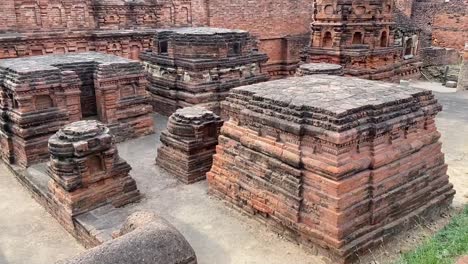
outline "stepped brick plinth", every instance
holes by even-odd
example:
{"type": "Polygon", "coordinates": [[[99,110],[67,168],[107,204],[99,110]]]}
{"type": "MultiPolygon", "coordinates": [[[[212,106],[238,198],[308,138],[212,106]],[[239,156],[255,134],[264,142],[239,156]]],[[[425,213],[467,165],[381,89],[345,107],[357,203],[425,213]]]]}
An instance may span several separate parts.
{"type": "Polygon", "coordinates": [[[277,231],[290,236],[332,258],[334,263],[345,262],[353,258],[355,254],[379,243],[414,218],[420,216],[431,216],[449,205],[454,195],[453,186],[448,182],[447,169],[434,119],[441,108],[431,91],[367,80],[328,75],[312,75],[262,83],[233,89],[222,105],[222,110],[230,119],[223,124],[211,170],[207,174],[210,193],[231,203],[274,227],[277,231]]]}
{"type": "Polygon", "coordinates": [[[263,53],[257,51],[253,37],[247,31],[203,27],[185,28],[161,30],[157,31],[154,42],[154,50],[150,52],[143,52],[140,57],[143,61],[149,74],[150,85],[148,89],[150,93],[152,103],[155,111],[164,115],[169,116],[179,108],[200,105],[219,114],[219,104],[233,87],[256,83],[268,80],[268,75],[261,72],[261,64],[267,61],[268,57],[263,53]]]}
{"type": "Polygon", "coordinates": [[[167,126],[167,130],[163,131],[160,138],[162,145],[158,150],[156,161],[157,165],[168,171],[182,181],[187,184],[202,180],[206,178],[206,173],[210,170],[212,163],[212,157],[215,152],[215,148],[219,140],[217,140],[222,122],[221,118],[212,112],[200,107],[188,107],[180,109],[170,116],[167,126]]]}
{"type": "Polygon", "coordinates": [[[48,173],[51,178],[49,182],[49,198],[53,214],[68,228],[73,226],[72,218],[80,214],[110,203],[116,207],[140,200],[140,194],[134,180],[129,174],[131,167],[127,162],[120,158],[112,136],[109,132],[109,128],[94,120],[76,122],[66,126],[50,137],[49,142],[50,161],[48,163],[48,173]]]}
{"type": "Polygon", "coordinates": [[[300,65],[296,71],[296,76],[312,75],[317,74],[323,74],[336,75],[340,76],[344,75],[344,71],[342,66],[338,64],[322,63],[308,63],[300,65]]]}
{"type": "Polygon", "coordinates": [[[4,60],[0,61],[0,142],[1,156],[5,161],[25,167],[48,159],[47,141],[49,137],[66,124],[86,118],[95,118],[107,124],[118,141],[149,134],[153,132],[152,106],[148,102],[148,97],[146,91],[147,80],[143,67],[139,62],[118,57],[95,52],[74,54],[41,56],[4,60]]]}

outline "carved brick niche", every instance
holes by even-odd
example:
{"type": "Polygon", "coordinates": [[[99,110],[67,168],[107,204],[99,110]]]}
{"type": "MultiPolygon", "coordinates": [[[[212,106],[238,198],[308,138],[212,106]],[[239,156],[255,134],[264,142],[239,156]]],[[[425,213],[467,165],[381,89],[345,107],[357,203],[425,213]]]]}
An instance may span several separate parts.
{"type": "Polygon", "coordinates": [[[48,164],[48,173],[51,178],[49,182],[50,201],[53,214],[68,228],[73,227],[72,217],[110,203],[117,207],[140,200],[140,195],[135,182],[129,174],[131,169],[130,165],[120,158],[112,136],[106,126],[94,120],[87,120],[73,123],[64,127],[49,139],[49,146],[50,160],[48,164]]]}
{"type": "Polygon", "coordinates": [[[4,60],[0,62],[0,139],[1,155],[4,160],[25,167],[48,159],[47,142],[49,137],[67,123],[78,121],[83,117],[94,118],[106,123],[119,142],[128,138],[149,134],[153,132],[153,121],[151,115],[152,107],[147,102],[145,73],[140,63],[114,56],[98,53],[82,53],[65,55],[52,55],[4,60]]]}
{"type": "Polygon", "coordinates": [[[268,59],[266,55],[257,51],[253,37],[247,31],[202,27],[157,30],[154,42],[154,49],[150,52],[143,52],[140,57],[143,61],[149,74],[150,85],[148,89],[150,93],[151,102],[156,112],[169,116],[179,108],[196,105],[200,105],[219,114],[219,104],[233,87],[260,82],[268,80],[268,76],[261,71],[261,65],[268,59]]]}

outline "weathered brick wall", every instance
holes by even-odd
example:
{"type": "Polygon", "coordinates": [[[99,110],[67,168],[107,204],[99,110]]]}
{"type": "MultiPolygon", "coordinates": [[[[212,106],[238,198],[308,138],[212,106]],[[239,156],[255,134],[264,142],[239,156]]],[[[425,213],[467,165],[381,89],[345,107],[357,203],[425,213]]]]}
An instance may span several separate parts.
{"type": "Polygon", "coordinates": [[[0,31],[17,31],[22,32],[60,30],[95,29],[115,29],[150,28],[168,26],[175,26],[192,25],[192,20],[198,23],[207,23],[207,15],[204,7],[203,0],[194,0],[193,6],[191,0],[168,0],[160,1],[148,0],[136,2],[127,2],[123,0],[65,0],[61,1],[51,0],[2,0],[0,4],[0,31]],[[191,15],[197,15],[196,19],[191,15]]]}
{"type": "Polygon", "coordinates": [[[91,0],[70,0],[60,1],[44,0],[40,1],[22,0],[9,0],[14,2],[16,17],[16,29],[20,31],[40,30],[75,29],[90,29],[94,28],[94,21],[91,3],[91,0]]]}
{"type": "Polygon", "coordinates": [[[16,17],[14,5],[14,0],[4,0],[0,1],[0,31],[13,30],[16,28],[16,17]]]}
{"type": "Polygon", "coordinates": [[[464,46],[464,42],[468,37],[468,21],[467,17],[468,3],[466,0],[451,0],[447,2],[440,0],[417,0],[413,3],[411,19],[422,31],[421,40],[421,47],[428,47],[434,44],[434,45],[448,48],[455,48],[460,51],[462,51],[464,46]]]}
{"type": "MultiPolygon", "coordinates": [[[[312,20],[313,8],[313,1],[307,0],[287,0],[283,1],[261,0],[254,1],[248,0],[229,1],[219,0],[208,0],[209,25],[215,27],[236,28],[246,30],[260,39],[260,51],[267,53],[270,58],[266,70],[273,75],[277,74],[280,75],[288,74],[289,70],[288,66],[294,61],[294,64],[299,61],[299,52],[302,47],[298,48],[295,41],[290,38],[286,38],[286,36],[297,36],[309,33],[312,20]],[[290,57],[291,54],[297,54],[297,56],[290,57]]],[[[294,73],[294,69],[290,71],[294,73]]]]}
{"type": "Polygon", "coordinates": [[[405,15],[409,17],[410,17],[413,12],[413,0],[394,0],[395,8],[399,10],[405,15]]]}
{"type": "Polygon", "coordinates": [[[313,1],[307,0],[287,0],[283,1],[261,0],[254,1],[248,0],[229,1],[221,0],[209,0],[209,6],[210,26],[214,27],[237,28],[247,30],[252,34],[266,38],[283,37],[287,35],[295,35],[309,32],[313,9],[313,1]]]}
{"type": "Polygon", "coordinates": [[[455,48],[461,51],[463,48],[465,43],[468,39],[468,17],[466,14],[468,11],[468,1],[467,4],[460,6],[451,6],[445,10],[445,12],[440,14],[436,14],[434,18],[432,37],[432,41],[433,45],[445,47],[455,48]]]}
{"type": "Polygon", "coordinates": [[[458,64],[460,61],[460,57],[459,52],[455,49],[449,48],[433,47],[429,47],[421,50],[421,52],[423,60],[423,66],[436,66],[454,64],[458,64]]]}
{"type": "Polygon", "coordinates": [[[0,36],[0,59],[51,54],[60,54],[91,51],[96,51],[116,55],[127,58],[134,59],[138,59],[140,51],[152,48],[154,32],[149,31],[135,30],[131,32],[127,31],[100,32],[91,33],[87,32],[70,33],[66,32],[55,33],[43,32],[35,34],[25,33],[14,35],[5,34],[4,36],[0,36]]]}

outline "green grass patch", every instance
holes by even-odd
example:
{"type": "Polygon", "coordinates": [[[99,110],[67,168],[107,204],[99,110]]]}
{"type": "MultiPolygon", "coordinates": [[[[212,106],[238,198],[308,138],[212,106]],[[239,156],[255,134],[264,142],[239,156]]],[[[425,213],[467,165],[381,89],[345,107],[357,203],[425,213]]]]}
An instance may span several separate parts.
{"type": "Polygon", "coordinates": [[[399,263],[406,264],[450,264],[455,262],[460,256],[468,254],[468,205],[465,205],[463,211],[453,217],[448,225],[438,232],[436,234],[414,250],[403,254],[399,263]]]}

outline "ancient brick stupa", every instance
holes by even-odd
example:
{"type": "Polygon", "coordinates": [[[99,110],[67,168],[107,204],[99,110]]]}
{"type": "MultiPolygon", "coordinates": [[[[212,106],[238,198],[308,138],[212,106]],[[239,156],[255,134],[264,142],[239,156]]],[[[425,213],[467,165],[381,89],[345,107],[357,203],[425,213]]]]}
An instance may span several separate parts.
{"type": "Polygon", "coordinates": [[[371,0],[358,1],[316,0],[316,9],[311,26],[312,31],[311,44],[308,50],[308,62],[325,62],[343,65],[346,75],[376,80],[385,79],[393,79],[416,72],[422,64],[417,56],[412,56],[416,53],[417,43],[404,46],[409,48],[409,53],[401,47],[397,47],[394,42],[395,36],[394,5],[393,1],[385,0],[369,1],[371,0]],[[406,59],[402,58],[406,55],[412,55],[406,59]]]}
{"type": "Polygon", "coordinates": [[[188,107],[180,109],[170,116],[167,126],[167,130],[163,131],[160,138],[162,145],[158,150],[158,154],[156,160],[157,165],[165,169],[175,176],[184,183],[192,183],[206,178],[206,173],[210,170],[212,163],[212,157],[215,152],[215,148],[218,142],[217,140],[222,122],[221,118],[212,112],[200,107],[188,107]]]}
{"type": "Polygon", "coordinates": [[[427,215],[449,205],[454,195],[454,191],[446,173],[447,169],[441,149],[440,134],[435,127],[434,118],[441,108],[431,91],[399,86],[394,84],[328,75],[304,76],[235,88],[222,104],[222,109],[230,118],[223,125],[211,171],[207,175],[210,193],[228,201],[268,223],[305,244],[312,245],[337,262],[351,259],[355,252],[360,252],[378,243],[414,217],[427,215]]]}
{"type": "Polygon", "coordinates": [[[147,82],[145,73],[140,62],[95,52],[75,54],[39,56],[4,60],[0,61],[0,141],[1,157],[8,162],[25,167],[48,159],[47,141],[49,137],[66,124],[85,118],[95,118],[106,124],[119,141],[152,133],[153,129],[152,108],[147,101],[146,86],[147,82]]]}
{"type": "Polygon", "coordinates": [[[54,215],[68,228],[72,222],[72,217],[104,205],[109,204],[118,207],[140,199],[140,195],[135,182],[129,174],[131,168],[129,164],[119,157],[113,138],[106,126],[96,121],[89,120],[75,122],[64,127],[49,139],[50,160],[48,164],[48,173],[51,178],[49,182],[50,202],[54,215]]]}
{"type": "Polygon", "coordinates": [[[202,27],[198,28],[185,28],[161,30],[156,33],[153,52],[142,52],[141,58],[144,62],[149,73],[150,84],[149,89],[153,106],[155,111],[168,116],[179,108],[196,105],[201,105],[219,114],[219,102],[224,99],[231,88],[243,85],[266,81],[269,77],[261,71],[261,64],[267,61],[267,56],[263,53],[256,51],[255,42],[248,32],[239,30],[232,30],[216,28],[202,27]]]}

